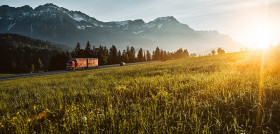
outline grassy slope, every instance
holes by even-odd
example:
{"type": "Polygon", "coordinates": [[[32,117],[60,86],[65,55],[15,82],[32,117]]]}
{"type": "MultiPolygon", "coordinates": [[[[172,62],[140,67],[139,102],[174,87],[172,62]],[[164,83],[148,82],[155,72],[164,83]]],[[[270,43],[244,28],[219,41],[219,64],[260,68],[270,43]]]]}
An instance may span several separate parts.
{"type": "Polygon", "coordinates": [[[261,127],[263,132],[277,132],[280,127],[279,100],[280,95],[279,84],[280,78],[278,62],[271,62],[275,58],[268,58],[270,62],[265,62],[264,71],[260,74],[261,64],[261,53],[257,52],[254,54],[238,53],[219,56],[202,57],[191,59],[185,59],[139,65],[93,70],[48,76],[36,77],[0,82],[0,128],[0,132],[24,132],[26,133],[35,131],[48,132],[62,132],[66,131],[75,132],[132,132],[161,133],[165,132],[192,133],[210,132],[214,133],[229,132],[243,132],[254,133],[256,126],[258,91],[259,87],[263,87],[263,91],[261,113],[261,127]],[[259,84],[263,80],[263,86],[259,84]],[[265,76],[261,80],[260,76],[265,76]]]}

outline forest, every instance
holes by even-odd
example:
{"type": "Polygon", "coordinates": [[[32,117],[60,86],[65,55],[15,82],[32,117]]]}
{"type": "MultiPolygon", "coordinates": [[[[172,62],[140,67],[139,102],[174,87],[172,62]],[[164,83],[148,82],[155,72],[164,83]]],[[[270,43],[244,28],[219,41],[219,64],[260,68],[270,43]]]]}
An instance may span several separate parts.
{"type": "Polygon", "coordinates": [[[0,69],[0,73],[22,73],[33,72],[41,70],[45,70],[49,64],[50,60],[52,56],[57,55],[64,52],[65,50],[52,43],[23,36],[14,34],[0,34],[0,62],[1,64],[0,69]]]}
{"type": "MultiPolygon", "coordinates": [[[[0,34],[0,62],[3,64],[0,67],[0,73],[30,73],[44,71],[61,70],[65,70],[65,63],[72,58],[99,58],[99,65],[105,65],[118,64],[122,62],[128,63],[137,62],[153,61],[158,60],[164,61],[172,59],[179,59],[198,56],[194,53],[189,53],[187,49],[183,49],[181,48],[176,51],[171,52],[161,49],[158,47],[153,51],[145,50],[141,48],[136,48],[132,46],[127,46],[127,48],[123,50],[119,49],[113,44],[109,49],[105,46],[100,45],[97,47],[93,45],[88,41],[85,46],[85,48],[82,48],[80,43],[77,43],[74,49],[70,49],[70,48],[64,45],[55,44],[50,42],[40,40],[15,34],[0,34]]],[[[220,48],[217,51],[218,54],[222,54],[226,52],[220,48]]],[[[210,53],[214,54],[215,49],[210,53]]]]}

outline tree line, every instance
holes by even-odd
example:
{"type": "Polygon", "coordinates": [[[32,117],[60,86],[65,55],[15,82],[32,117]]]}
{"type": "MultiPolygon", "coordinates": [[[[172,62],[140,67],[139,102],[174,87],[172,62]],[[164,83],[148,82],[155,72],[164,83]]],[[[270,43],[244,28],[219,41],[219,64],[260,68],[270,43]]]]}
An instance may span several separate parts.
{"type": "Polygon", "coordinates": [[[129,63],[136,62],[143,62],[147,61],[177,59],[181,58],[194,57],[197,55],[193,54],[189,54],[188,51],[181,48],[176,51],[172,52],[166,51],[158,47],[153,51],[145,50],[141,48],[137,48],[137,49],[132,46],[127,46],[124,50],[118,49],[114,44],[110,47],[102,46],[101,45],[97,47],[87,42],[85,47],[82,49],[79,42],[72,51],[65,50],[57,47],[57,45],[52,43],[20,35],[14,34],[0,34],[0,62],[1,64],[0,69],[0,73],[26,73],[43,71],[58,70],[64,70],[66,67],[66,62],[73,58],[99,58],[99,65],[103,65],[118,64],[121,62],[129,63]]]}
{"type": "Polygon", "coordinates": [[[114,45],[113,45],[109,48],[105,47],[107,46],[103,46],[95,47],[96,46],[90,44],[88,41],[84,49],[82,49],[80,43],[77,43],[76,47],[75,48],[71,53],[71,58],[98,58],[99,60],[99,65],[119,64],[121,62],[131,63],[134,62],[141,62],[159,60],[177,59],[181,58],[185,58],[189,57],[189,53],[186,49],[184,50],[181,48],[174,52],[172,52],[166,51],[157,47],[154,51],[150,52],[149,50],[145,50],[141,48],[140,47],[138,51],[132,46],[127,46],[127,48],[123,50],[118,50],[116,46],[114,45]]]}

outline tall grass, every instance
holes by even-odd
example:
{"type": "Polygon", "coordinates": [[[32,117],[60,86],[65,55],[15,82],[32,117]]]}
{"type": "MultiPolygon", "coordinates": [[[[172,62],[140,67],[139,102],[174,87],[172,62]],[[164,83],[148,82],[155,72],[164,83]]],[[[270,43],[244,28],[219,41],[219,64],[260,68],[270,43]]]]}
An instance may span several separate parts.
{"type": "Polygon", "coordinates": [[[65,74],[27,78],[0,82],[0,133],[32,133],[36,132],[47,133],[59,133],[63,132],[80,133],[256,133],[257,124],[261,133],[278,133],[280,121],[280,91],[279,56],[277,52],[264,55],[264,62],[262,52],[257,51],[249,53],[238,53],[168,61],[148,64],[83,71],[72,72],[65,74]],[[263,76],[262,103],[258,103],[259,92],[260,76],[263,76]],[[260,124],[257,123],[257,108],[259,104],[261,107],[261,115],[260,124]],[[262,65],[263,67],[263,75],[260,75],[262,65]]]}

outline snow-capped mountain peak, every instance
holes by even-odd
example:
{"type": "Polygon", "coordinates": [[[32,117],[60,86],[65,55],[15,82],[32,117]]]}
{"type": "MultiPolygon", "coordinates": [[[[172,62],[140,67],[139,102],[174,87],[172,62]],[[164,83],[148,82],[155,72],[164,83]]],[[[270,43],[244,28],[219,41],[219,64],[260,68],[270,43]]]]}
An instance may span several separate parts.
{"type": "Polygon", "coordinates": [[[57,6],[51,3],[48,3],[44,5],[41,5],[35,8],[34,10],[47,11],[61,11],[66,9],[57,6]]]}
{"type": "Polygon", "coordinates": [[[157,18],[153,21],[151,22],[179,22],[172,16],[168,16],[166,17],[159,17],[157,18]]]}
{"type": "Polygon", "coordinates": [[[229,38],[225,38],[219,34],[215,34],[211,32],[197,31],[193,30],[188,25],[178,22],[173,16],[161,17],[157,18],[154,20],[146,23],[141,19],[110,22],[102,22],[79,11],[74,11],[63,8],[50,3],[39,6],[34,9],[29,6],[18,7],[0,6],[0,33],[16,33],[31,37],[63,44],[75,45],[78,42],[83,43],[87,41],[91,41],[100,45],[109,45],[117,43],[124,46],[131,45],[138,45],[151,47],[157,44],[164,46],[173,45],[183,47],[180,45],[189,44],[197,44],[202,40],[199,38],[208,39],[203,44],[212,42],[214,44],[225,44],[223,40],[231,41],[229,38]]]}

